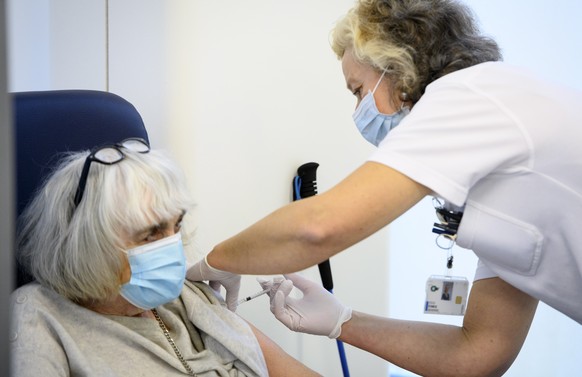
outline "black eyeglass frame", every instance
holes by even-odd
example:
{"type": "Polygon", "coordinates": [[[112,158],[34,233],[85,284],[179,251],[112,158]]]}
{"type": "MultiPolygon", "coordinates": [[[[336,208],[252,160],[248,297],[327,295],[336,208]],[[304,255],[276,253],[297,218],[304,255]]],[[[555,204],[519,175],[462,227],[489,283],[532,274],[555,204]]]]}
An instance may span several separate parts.
{"type": "Polygon", "coordinates": [[[141,138],[127,138],[120,142],[112,144],[102,145],[91,150],[85,161],[74,198],[74,208],[76,209],[80,203],[84,195],[90,167],[92,162],[97,162],[106,165],[112,165],[118,163],[124,159],[125,155],[121,149],[132,149],[126,147],[126,143],[134,141],[140,143],[147,148],[142,151],[137,150],[138,153],[147,153],[150,151],[150,147],[147,141],[141,138]],[[114,149],[118,154],[118,158],[111,161],[105,161],[97,157],[97,154],[106,149],[114,149]]]}

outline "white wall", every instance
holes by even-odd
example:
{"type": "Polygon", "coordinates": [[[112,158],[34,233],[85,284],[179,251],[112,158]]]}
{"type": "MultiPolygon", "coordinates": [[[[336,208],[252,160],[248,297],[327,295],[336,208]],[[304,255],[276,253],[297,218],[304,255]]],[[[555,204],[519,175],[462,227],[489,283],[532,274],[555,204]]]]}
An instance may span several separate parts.
{"type": "Polygon", "coordinates": [[[8,57],[7,55],[7,63],[9,67],[8,84],[8,89],[21,91],[30,90],[44,90],[50,88],[50,67],[49,58],[50,41],[49,24],[50,20],[49,5],[49,0],[22,0],[18,2],[11,0],[6,1],[8,57]]]}
{"type": "MultiPolygon", "coordinates": [[[[364,161],[372,149],[357,133],[351,119],[354,103],[344,84],[340,65],[329,48],[328,37],[334,22],[354,3],[350,0],[300,0],[292,2],[261,0],[236,1],[150,0],[111,0],[106,18],[106,0],[10,0],[10,90],[73,88],[109,89],[132,102],[144,117],[154,147],[170,148],[187,172],[198,206],[194,216],[198,231],[196,255],[203,255],[216,243],[236,233],[264,215],[291,200],[291,180],[298,166],[311,160],[320,163],[318,177],[320,192],[328,189],[364,161]],[[109,24],[109,45],[105,38],[109,24]]],[[[356,309],[380,315],[423,320],[445,320],[421,314],[424,283],[428,275],[443,272],[444,254],[434,246],[434,238],[430,230],[435,216],[429,201],[424,201],[390,227],[390,255],[386,230],[332,259],[336,295],[356,309]]],[[[538,1],[514,1],[510,5],[500,0],[473,0],[469,2],[478,11],[485,31],[497,37],[505,52],[506,60],[523,64],[582,88],[582,83],[571,81],[580,63],[581,32],[576,33],[574,16],[581,7],[567,0],[554,1],[551,9],[538,1]]],[[[581,327],[542,305],[523,351],[507,376],[573,375],[578,363],[573,354],[580,349],[581,327]]],[[[281,344],[286,350],[326,376],[341,375],[334,341],[291,333],[271,317],[265,296],[240,307],[239,312],[281,344]]],[[[379,376],[388,374],[388,364],[375,357],[346,345],[352,376],[379,376]]],[[[469,253],[457,249],[455,273],[473,277],[475,259],[469,253]]],[[[242,294],[251,293],[259,289],[253,277],[244,277],[242,294]]],[[[305,274],[318,279],[315,267],[305,274]]],[[[391,366],[391,373],[406,373],[391,366]]]]}
{"type": "MultiPolygon", "coordinates": [[[[193,190],[199,203],[199,251],[207,252],[214,245],[291,200],[291,180],[298,166],[309,161],[319,162],[318,181],[320,190],[326,190],[361,163],[370,150],[364,141],[359,139],[351,121],[352,101],[345,90],[339,63],[330,51],[328,37],[333,23],[352,3],[331,0],[314,2],[307,0],[288,2],[256,1],[225,1],[203,2],[179,1],[166,8],[169,25],[168,85],[171,85],[172,101],[167,103],[170,122],[170,142],[189,171],[193,190]]],[[[377,300],[369,300],[362,293],[360,283],[372,275],[382,287],[387,287],[384,267],[388,261],[382,247],[386,233],[382,232],[348,252],[332,260],[337,295],[350,304],[378,314],[386,313],[385,288],[377,292],[377,300]]],[[[327,339],[293,334],[273,319],[269,311],[267,297],[242,305],[238,312],[257,325],[295,356],[327,376],[341,375],[335,343],[327,339]]],[[[370,355],[346,346],[350,368],[355,375],[385,375],[387,367],[385,363],[370,355]]],[[[252,293],[260,289],[253,276],[243,280],[243,294],[252,293]]],[[[315,268],[308,275],[318,278],[315,268]]]]}

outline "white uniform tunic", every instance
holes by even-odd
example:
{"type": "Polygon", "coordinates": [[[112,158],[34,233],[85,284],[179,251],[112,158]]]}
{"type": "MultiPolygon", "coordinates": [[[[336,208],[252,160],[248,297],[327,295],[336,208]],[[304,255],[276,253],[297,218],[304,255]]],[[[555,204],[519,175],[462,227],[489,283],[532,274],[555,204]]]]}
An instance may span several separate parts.
{"type": "Polygon", "coordinates": [[[424,95],[398,127],[390,132],[370,159],[393,168],[431,189],[436,195],[457,206],[466,206],[458,232],[457,245],[473,250],[480,259],[476,280],[496,275],[514,286],[582,323],[582,93],[543,81],[522,70],[503,63],[482,64],[447,75],[428,86],[424,95]]]}

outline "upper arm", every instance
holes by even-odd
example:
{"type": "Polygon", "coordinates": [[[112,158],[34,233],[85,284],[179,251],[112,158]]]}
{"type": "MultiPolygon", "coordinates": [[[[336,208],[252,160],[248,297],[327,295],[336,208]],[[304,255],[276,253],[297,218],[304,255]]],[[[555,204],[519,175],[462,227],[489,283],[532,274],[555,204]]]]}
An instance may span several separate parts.
{"type": "Polygon", "coordinates": [[[46,353],[40,351],[34,347],[26,348],[13,347],[10,354],[12,375],[21,377],[34,376],[48,376],[50,377],[69,376],[70,372],[66,358],[62,356],[60,350],[46,353]]]}
{"type": "Polygon", "coordinates": [[[429,189],[390,167],[376,162],[366,162],[336,186],[318,196],[312,203],[314,214],[309,226],[317,231],[322,242],[337,242],[336,249],[342,250],[358,242],[374,233],[390,223],[430,193],[429,189]]]}
{"type": "Polygon", "coordinates": [[[69,365],[66,354],[61,342],[53,328],[45,322],[43,318],[36,317],[37,312],[28,298],[24,303],[13,304],[11,329],[12,337],[10,344],[10,362],[13,376],[48,376],[53,377],[70,375],[69,365]]]}
{"type": "Polygon", "coordinates": [[[474,360],[480,360],[484,363],[498,366],[492,374],[502,374],[512,363],[522,347],[528,332],[538,304],[537,300],[507,283],[499,278],[495,277],[476,281],[473,285],[463,324],[463,330],[474,360]]]}
{"type": "Polygon", "coordinates": [[[268,368],[269,376],[277,377],[314,376],[320,376],[320,375],[289,355],[280,347],[263,333],[250,323],[249,325],[254,333],[260,345],[268,368]]]}

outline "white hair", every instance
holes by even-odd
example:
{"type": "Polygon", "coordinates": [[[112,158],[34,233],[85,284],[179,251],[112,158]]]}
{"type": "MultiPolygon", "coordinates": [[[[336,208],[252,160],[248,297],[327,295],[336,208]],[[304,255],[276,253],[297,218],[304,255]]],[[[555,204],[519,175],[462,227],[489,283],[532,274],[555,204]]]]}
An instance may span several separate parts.
{"type": "Polygon", "coordinates": [[[37,281],[76,302],[102,301],[118,292],[124,257],[123,249],[127,236],[158,223],[175,217],[193,206],[182,171],[164,152],[152,150],[148,153],[136,153],[123,148],[124,160],[112,165],[106,165],[96,162],[91,163],[84,196],[76,209],[73,203],[81,172],[88,153],[87,151],[68,154],[64,157],[19,218],[18,250],[17,254],[19,261],[37,281]]]}

